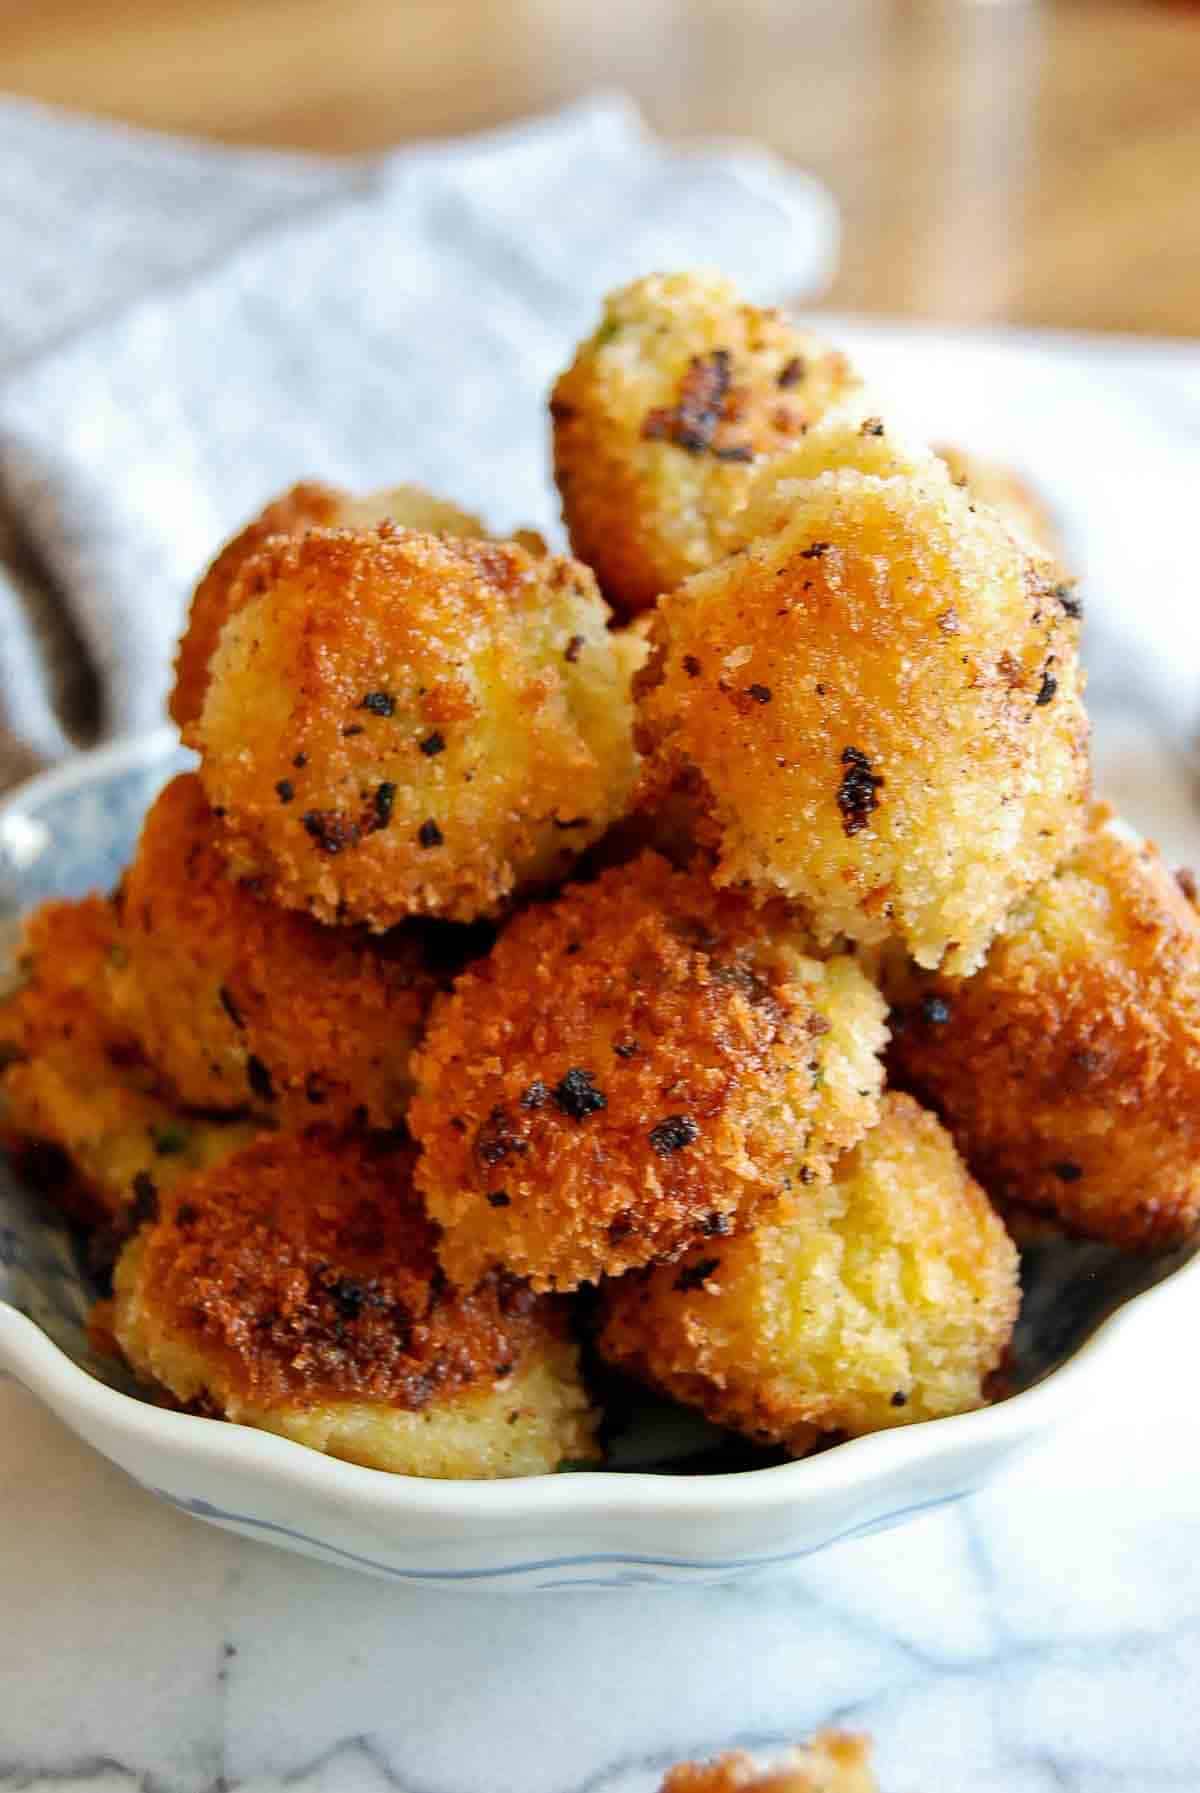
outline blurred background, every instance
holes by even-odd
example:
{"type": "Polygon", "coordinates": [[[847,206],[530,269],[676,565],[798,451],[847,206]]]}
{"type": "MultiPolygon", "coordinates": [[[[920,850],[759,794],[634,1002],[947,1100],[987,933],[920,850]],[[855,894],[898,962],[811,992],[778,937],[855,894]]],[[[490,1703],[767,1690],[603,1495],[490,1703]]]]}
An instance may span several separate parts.
{"type": "Polygon", "coordinates": [[[630,91],[654,128],[673,140],[718,134],[752,136],[825,180],[842,208],[843,262],[827,301],[838,311],[1185,335],[1200,331],[1200,6],[1140,0],[605,0],[135,0],[6,0],[0,8],[0,90],[123,120],[234,143],[351,154],[496,124],[605,86],[630,91]]]}

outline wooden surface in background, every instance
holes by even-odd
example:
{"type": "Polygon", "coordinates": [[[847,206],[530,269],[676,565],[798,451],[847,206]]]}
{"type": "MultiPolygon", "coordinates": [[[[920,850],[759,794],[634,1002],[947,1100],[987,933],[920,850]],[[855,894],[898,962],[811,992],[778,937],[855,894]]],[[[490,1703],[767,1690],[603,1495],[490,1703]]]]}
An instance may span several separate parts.
{"type": "Polygon", "coordinates": [[[656,128],[674,138],[718,132],[752,135],[825,178],[839,199],[845,223],[844,265],[829,301],[842,308],[933,317],[1194,334],[1200,331],[1200,6],[1132,0],[614,0],[13,0],[0,0],[0,88],[82,109],[233,142],[351,153],[491,125],[604,85],[629,89],[656,128]]]}

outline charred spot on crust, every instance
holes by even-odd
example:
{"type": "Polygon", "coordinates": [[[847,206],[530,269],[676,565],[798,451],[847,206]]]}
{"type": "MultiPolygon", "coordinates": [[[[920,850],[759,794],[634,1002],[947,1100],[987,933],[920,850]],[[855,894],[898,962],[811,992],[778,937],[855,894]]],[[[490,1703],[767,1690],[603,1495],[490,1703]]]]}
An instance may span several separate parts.
{"type": "Polygon", "coordinates": [[[931,992],[922,996],[920,1004],[921,1020],[930,1026],[942,1026],[948,1024],[952,1017],[952,1005],[946,998],[931,992]]]}
{"type": "Polygon", "coordinates": [[[676,1114],[667,1117],[652,1128],[648,1136],[652,1148],[658,1156],[665,1158],[672,1156],[699,1138],[699,1127],[693,1118],[687,1115],[676,1114]]]}
{"type": "Polygon", "coordinates": [[[732,1232],[733,1224],[731,1217],[723,1212],[714,1210],[705,1217],[700,1229],[705,1237],[726,1237],[732,1232]]]}
{"type": "Polygon", "coordinates": [[[240,1030],[246,1026],[242,1012],[233,995],[226,985],[221,985],[218,992],[219,1000],[223,1009],[234,1027],[240,1030]]]}
{"type": "Polygon", "coordinates": [[[591,1072],[572,1066],[551,1092],[554,1102],[564,1114],[577,1121],[581,1121],[591,1114],[599,1112],[607,1107],[607,1097],[596,1086],[594,1076],[591,1072]]]}
{"type": "Polygon", "coordinates": [[[757,703],[761,705],[769,704],[772,700],[772,692],[769,686],[758,683],[753,683],[747,687],[747,695],[757,703]]]}
{"type": "Polygon", "coordinates": [[[442,845],[444,841],[444,837],[437,823],[432,819],[427,819],[419,828],[417,838],[422,848],[432,848],[442,845]]]}
{"type": "Polygon", "coordinates": [[[720,1266],[720,1260],[717,1256],[698,1260],[695,1264],[683,1267],[675,1279],[674,1284],[675,1290],[682,1293],[689,1293],[701,1289],[708,1280],[720,1266]]]}
{"type": "Polygon", "coordinates": [[[884,779],[873,772],[868,758],[861,750],[848,745],[842,752],[841,763],[845,769],[837,793],[837,804],[842,815],[844,832],[848,836],[855,835],[868,825],[869,817],[878,807],[878,791],[884,784],[884,779]]]}
{"type": "Polygon", "coordinates": [[[1035,699],[1035,706],[1042,707],[1048,705],[1056,695],[1058,688],[1058,680],[1052,673],[1048,664],[1044,670],[1040,687],[1035,699]]]}
{"type": "Polygon", "coordinates": [[[798,355],[794,355],[784,364],[777,377],[777,386],[784,390],[790,389],[802,381],[807,371],[805,359],[798,355]]]}
{"type": "Polygon", "coordinates": [[[508,1193],[502,1189],[488,1192],[486,1198],[489,1205],[496,1209],[503,1209],[511,1205],[508,1193]]]}
{"type": "Polygon", "coordinates": [[[249,1086],[254,1095],[264,1102],[272,1102],[276,1100],[276,1094],[269,1068],[256,1054],[250,1054],[246,1063],[246,1075],[249,1086]]]}
{"type": "Polygon", "coordinates": [[[309,810],[301,817],[302,825],[319,850],[330,856],[337,856],[347,847],[357,845],[361,838],[361,831],[357,823],[350,818],[336,811],[309,810]]]}
{"type": "Polygon", "coordinates": [[[681,381],[676,405],[653,408],[643,420],[642,439],[669,441],[691,454],[710,452],[720,460],[748,461],[753,459],[753,451],[748,444],[718,442],[715,438],[722,423],[727,420],[732,380],[732,357],[728,349],[718,348],[706,354],[692,357],[681,381]]]}
{"type": "Polygon", "coordinates": [[[383,781],[375,789],[373,827],[379,829],[386,827],[391,819],[396,790],[395,782],[383,781]]]}
{"type": "Polygon", "coordinates": [[[390,718],[395,714],[395,698],[391,693],[381,690],[368,692],[362,699],[359,707],[379,717],[390,718]]]}
{"type": "Polygon", "coordinates": [[[281,804],[287,804],[294,800],[295,792],[293,783],[285,778],[276,782],[275,789],[281,804]]]}
{"type": "Polygon", "coordinates": [[[446,744],[443,734],[436,730],[420,741],[419,747],[422,754],[430,758],[437,756],[445,750],[446,744]]]}
{"type": "Polygon", "coordinates": [[[1061,1181],[1065,1183],[1075,1183],[1082,1179],[1083,1175],[1082,1167],[1073,1161],[1065,1160],[1053,1163],[1050,1167],[1053,1174],[1061,1181]]]}
{"type": "Polygon", "coordinates": [[[306,767],[308,762],[306,753],[302,751],[296,753],[293,757],[292,764],[295,769],[302,769],[306,767]]]}
{"type": "Polygon", "coordinates": [[[1083,598],[1076,592],[1076,581],[1068,580],[1055,583],[1049,587],[1046,595],[1058,601],[1065,614],[1072,619],[1078,620],[1082,618],[1084,611],[1083,598]]]}
{"type": "Polygon", "coordinates": [[[682,661],[683,667],[688,677],[693,679],[699,676],[702,670],[701,663],[697,657],[691,654],[684,654],[682,661]]]}
{"type": "Polygon", "coordinates": [[[799,558],[806,560],[822,559],[830,549],[832,545],[829,541],[815,541],[805,549],[801,551],[799,558]]]}
{"type": "Polygon", "coordinates": [[[519,1099],[519,1104],[523,1109],[534,1110],[544,1107],[551,1099],[551,1093],[549,1088],[542,1079],[535,1079],[527,1088],[519,1099]]]}
{"type": "Polygon", "coordinates": [[[507,1109],[499,1103],[491,1111],[486,1120],[477,1131],[474,1148],[477,1156],[485,1166],[492,1167],[502,1162],[512,1154],[527,1151],[527,1142],[513,1131],[507,1109]]]}

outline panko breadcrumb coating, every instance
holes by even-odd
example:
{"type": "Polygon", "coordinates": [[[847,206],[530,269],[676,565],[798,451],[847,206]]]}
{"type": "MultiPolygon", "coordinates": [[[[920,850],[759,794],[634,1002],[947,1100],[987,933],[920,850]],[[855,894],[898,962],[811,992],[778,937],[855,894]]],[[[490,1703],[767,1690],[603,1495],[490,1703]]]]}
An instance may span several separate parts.
{"type": "Polygon", "coordinates": [[[822,1433],[859,1434],[969,1410],[983,1404],[985,1378],[997,1367],[1011,1337],[1019,1301],[1016,1248],[936,1118],[906,1095],[888,1093],[878,1125],[835,1167],[833,1182],[790,1199],[746,1233],[697,1248],[677,1266],[658,1267],[610,1285],[599,1343],[605,1358],[684,1403],[697,1406],[714,1422],[803,1455],[822,1433]]]}
{"type": "Polygon", "coordinates": [[[932,450],[874,412],[867,394],[859,394],[825,413],[798,442],[770,460],[755,475],[744,506],[730,526],[731,549],[735,550],[780,531],[792,520],[794,508],[810,499],[812,482],[824,474],[851,472],[887,479],[901,477],[944,485],[947,470],[932,450]]]}
{"type": "Polygon", "coordinates": [[[519,545],[433,537],[386,525],[367,532],[312,531],[301,541],[270,543],[244,570],[261,593],[227,622],[214,658],[205,709],[188,738],[202,753],[201,774],[212,803],[222,812],[236,870],[260,876],[267,897],[331,923],[363,921],[378,931],[418,912],[466,921],[497,910],[517,887],[553,880],[627,808],[636,770],[629,685],[641,644],[608,634],[608,612],[586,567],[559,557],[536,558],[519,545]]]}
{"type": "Polygon", "coordinates": [[[176,677],[168,713],[182,729],[194,723],[200,715],[208,685],[209,664],[225,621],[255,595],[254,582],[240,578],[249,561],[273,536],[298,537],[314,527],[364,529],[389,519],[405,527],[456,536],[482,537],[488,534],[481,520],[415,486],[400,486],[359,498],[320,483],[304,481],[273,501],[222,549],[197,586],[176,657],[176,677]]]}
{"type": "Polygon", "coordinates": [[[85,1219],[117,1222],[149,1188],[165,1188],[180,1176],[215,1163],[247,1143],[258,1130],[255,1126],[182,1113],[144,1057],[134,1036],[107,1003],[106,978],[121,950],[113,906],[94,895],[76,902],[51,902],[34,912],[26,922],[22,955],[28,979],[0,1005],[0,1142],[11,1152],[19,1172],[67,1210],[85,1219]]]}
{"type": "Polygon", "coordinates": [[[379,1469],[437,1478],[486,1478],[552,1472],[562,1460],[594,1457],[591,1417],[562,1310],[508,1278],[494,1277],[469,1294],[451,1291],[437,1265],[433,1230],[411,1190],[412,1150],[397,1139],[353,1141],[319,1133],[258,1142],[214,1172],[188,1179],[162,1201],[158,1216],[125,1248],[114,1277],[113,1333],[134,1370],[198,1411],[277,1433],[337,1457],[379,1469]]]}
{"type": "Polygon", "coordinates": [[[1077,1231],[1126,1247],[1161,1246],[1182,1237],[1200,1219],[1200,924],[1187,875],[1182,889],[1153,846],[1130,841],[1112,827],[1111,812],[1098,808],[1081,849],[1016,911],[994,944],[981,971],[969,981],[890,971],[890,993],[896,1006],[895,1073],[941,1111],[980,1180],[1001,1199],[1052,1212],[1077,1231]]]}
{"type": "Polygon", "coordinates": [[[965,488],[975,502],[985,504],[1000,514],[1013,531],[1052,555],[1061,556],[1062,545],[1054,517],[1045,499],[1027,479],[1005,463],[976,455],[954,445],[938,444],[935,451],[946,465],[955,483],[965,488]]]}
{"type": "Polygon", "coordinates": [[[811,1741],[764,1762],[742,1751],[731,1752],[710,1761],[681,1763],[670,1770],[662,1783],[661,1793],[879,1793],[870,1766],[870,1746],[865,1738],[834,1731],[819,1732],[811,1741]]]}
{"type": "Polygon", "coordinates": [[[819,939],[902,940],[919,963],[961,972],[977,966],[1008,909],[1072,849],[1082,830],[1088,784],[1087,728],[1077,656],[1078,605],[1052,562],[1023,551],[997,517],[972,505],[938,465],[917,479],[848,472],[823,473],[794,494],[787,526],[661,599],[651,627],[656,650],[639,679],[639,744],[647,757],[643,796],[652,806],[682,787],[707,808],[707,835],[720,854],[716,878],[804,904],[819,939]]]}
{"type": "Polygon", "coordinates": [[[266,903],[250,882],[232,878],[218,846],[220,831],[196,774],[182,774],[165,787],[146,818],[137,850],[119,893],[124,961],[111,974],[115,998],[151,1062],[167,1076],[185,1103],[208,1108],[254,1108],[286,1126],[368,1124],[388,1128],[402,1118],[412,1086],[410,1063],[434,995],[465,957],[474,931],[427,923],[407,924],[382,937],[358,928],[332,928],[266,903]]]}
{"type": "Polygon", "coordinates": [[[445,1229],[440,1256],[451,1277],[467,1285],[497,1263],[530,1279],[534,1287],[566,1289],[655,1259],[679,1257],[695,1239],[719,1240],[790,1188],[818,1182],[834,1157],[870,1125],[878,1111],[883,1000],[846,955],[822,963],[806,955],[806,939],[782,906],[760,910],[647,853],[516,917],[488,958],[473,965],[435,1006],[419,1058],[410,1125],[423,1150],[417,1177],[431,1214],[445,1229]]]}
{"type": "Polygon", "coordinates": [[[779,313],[743,303],[732,283],[717,274],[649,275],[608,298],[601,323],[557,382],[551,399],[555,472],[573,552],[595,569],[605,595],[621,615],[636,612],[728,552],[728,531],[745,500],[757,463],[787,447],[832,403],[857,383],[844,357],[779,313]]]}

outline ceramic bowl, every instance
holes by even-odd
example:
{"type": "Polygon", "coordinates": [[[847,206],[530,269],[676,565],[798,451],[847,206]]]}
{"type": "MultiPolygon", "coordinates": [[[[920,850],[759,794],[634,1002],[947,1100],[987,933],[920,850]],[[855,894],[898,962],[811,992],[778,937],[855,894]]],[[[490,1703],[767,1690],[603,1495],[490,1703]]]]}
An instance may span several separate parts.
{"type": "MultiPolygon", "coordinates": [[[[987,1410],[847,1442],[801,1462],[778,1462],[756,1455],[675,1408],[624,1393],[617,1403],[621,1421],[608,1469],[502,1482],[437,1482],[394,1476],[333,1460],[274,1435],[162,1409],[143,1398],[114,1364],[89,1350],[85,1321],[92,1298],[79,1240],[8,1172],[0,1168],[0,1368],[41,1398],[63,1422],[155,1495],[206,1521],[302,1553],[415,1585],[497,1590],[620,1587],[717,1580],[798,1558],[963,1497],[1105,1392],[1136,1334],[1164,1334],[1200,1296],[1200,1264],[1194,1245],[1154,1260],[1127,1258],[1098,1246],[1044,1245],[1024,1256],[1024,1310],[1014,1346],[1014,1394],[987,1410]]],[[[129,856],[145,809],[165,779],[188,760],[167,732],[86,755],[29,783],[0,806],[0,928],[41,899],[110,886],[129,856]]]]}

